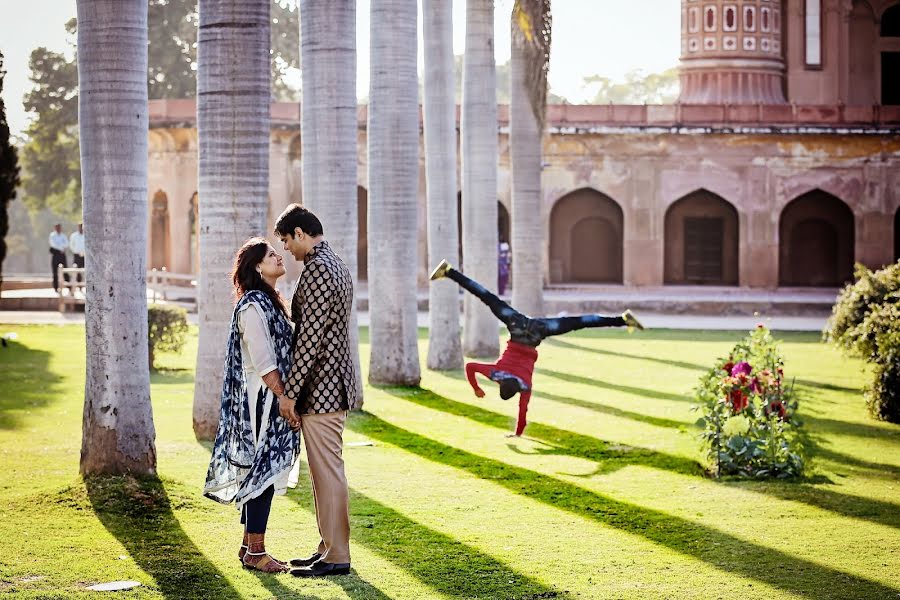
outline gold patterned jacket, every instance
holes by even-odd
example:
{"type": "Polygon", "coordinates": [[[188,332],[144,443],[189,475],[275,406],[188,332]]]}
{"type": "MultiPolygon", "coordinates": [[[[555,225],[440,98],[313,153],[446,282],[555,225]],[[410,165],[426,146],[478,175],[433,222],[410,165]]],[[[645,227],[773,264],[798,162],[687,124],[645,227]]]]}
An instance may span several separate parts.
{"type": "Polygon", "coordinates": [[[304,259],[305,267],[300,276],[291,304],[292,319],[295,323],[292,365],[285,385],[286,396],[298,402],[299,414],[318,414],[358,408],[355,372],[349,345],[349,322],[353,297],[353,284],[349,269],[324,240],[314,246],[304,259]]]}

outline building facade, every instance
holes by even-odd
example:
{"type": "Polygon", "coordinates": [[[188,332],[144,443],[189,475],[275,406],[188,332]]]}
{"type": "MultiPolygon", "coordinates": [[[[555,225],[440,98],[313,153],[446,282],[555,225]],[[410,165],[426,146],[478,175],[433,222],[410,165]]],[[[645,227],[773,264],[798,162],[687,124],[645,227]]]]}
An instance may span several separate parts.
{"type": "MultiPolygon", "coordinates": [[[[760,288],[837,286],[850,278],[855,260],[876,268],[900,259],[900,4],[895,0],[682,0],[681,99],[674,105],[618,106],[553,105],[548,108],[542,177],[545,285],[558,286],[624,285],[628,286],[707,285],[760,288]]],[[[194,100],[151,101],[149,210],[151,267],[196,273],[197,141],[194,100]]],[[[273,103],[270,151],[269,224],[289,202],[302,202],[299,106],[273,103]]],[[[500,106],[498,185],[500,239],[509,241],[510,195],[507,110],[500,106]]],[[[358,194],[360,279],[366,279],[366,106],[359,107],[358,194]]],[[[420,151],[419,202],[419,276],[423,285],[427,275],[424,156],[420,151]]]]}

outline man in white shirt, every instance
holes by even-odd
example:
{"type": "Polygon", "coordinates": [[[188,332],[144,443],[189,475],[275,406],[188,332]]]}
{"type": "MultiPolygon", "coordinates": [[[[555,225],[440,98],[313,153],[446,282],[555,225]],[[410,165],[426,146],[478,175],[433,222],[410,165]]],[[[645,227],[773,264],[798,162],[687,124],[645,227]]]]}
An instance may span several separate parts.
{"type": "MultiPolygon", "coordinates": [[[[78,226],[78,230],[71,233],[69,240],[69,246],[73,255],[73,267],[84,268],[84,254],[85,252],[84,243],[83,224],[79,223],[78,226]]],[[[82,279],[80,273],[76,276],[79,283],[82,279]]]]}
{"type": "MultiPolygon", "coordinates": [[[[66,251],[68,247],[68,240],[65,234],[62,233],[60,224],[56,224],[53,231],[49,234],[49,242],[51,258],[51,270],[54,290],[59,292],[58,270],[58,266],[67,267],[66,255],[66,251]]],[[[66,275],[64,280],[69,281],[68,275],[66,275]]]]}

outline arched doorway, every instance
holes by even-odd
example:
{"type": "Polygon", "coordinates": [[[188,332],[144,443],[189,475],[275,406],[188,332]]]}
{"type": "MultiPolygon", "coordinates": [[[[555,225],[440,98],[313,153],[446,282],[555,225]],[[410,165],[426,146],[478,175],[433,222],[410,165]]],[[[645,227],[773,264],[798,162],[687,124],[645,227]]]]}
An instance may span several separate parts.
{"type": "Polygon", "coordinates": [[[876,38],[876,27],[875,16],[870,4],[867,0],[854,0],[849,17],[849,55],[848,66],[849,72],[848,83],[848,92],[849,104],[870,105],[877,103],[876,82],[876,65],[877,53],[872,41],[876,38]]]}
{"type": "MultiPolygon", "coordinates": [[[[505,242],[509,243],[511,239],[511,228],[510,213],[499,199],[497,202],[498,226],[498,238],[499,242],[505,242]]],[[[462,226],[462,196],[460,191],[457,195],[457,213],[458,229],[459,251],[459,257],[460,265],[463,266],[462,226]]]]}
{"type": "Polygon", "coordinates": [[[896,3],[882,14],[880,33],[881,38],[879,41],[881,49],[881,103],[885,105],[900,105],[900,59],[900,3],[896,3]]]}
{"type": "Polygon", "coordinates": [[[554,204],[550,217],[550,281],[554,283],[578,282],[595,283],[621,283],[623,276],[623,213],[620,205],[607,196],[593,189],[583,188],[565,195],[554,204]]]}
{"type": "Polygon", "coordinates": [[[791,201],[781,212],[779,227],[779,284],[785,286],[820,286],[831,287],[841,285],[852,278],[854,253],[854,216],[848,206],[838,198],[821,190],[814,190],[791,201]]]}
{"type": "Polygon", "coordinates": [[[191,273],[199,274],[199,238],[198,234],[199,222],[199,210],[198,193],[195,191],[191,197],[188,217],[190,228],[190,261],[191,273]]]}
{"type": "Polygon", "coordinates": [[[357,186],[357,195],[358,237],[357,257],[358,281],[367,281],[367,266],[368,254],[367,231],[367,199],[368,197],[366,188],[357,186]]]}
{"type": "Polygon", "coordinates": [[[685,196],[673,203],[666,211],[664,225],[664,283],[669,284],[714,285],[738,285],[738,263],[739,233],[737,211],[733,205],[714,193],[701,189],[685,196]]]}
{"type": "Polygon", "coordinates": [[[162,269],[163,267],[168,268],[170,264],[169,241],[170,236],[168,202],[167,195],[161,191],[156,191],[151,203],[151,222],[150,227],[151,237],[150,268],[162,269]]]}

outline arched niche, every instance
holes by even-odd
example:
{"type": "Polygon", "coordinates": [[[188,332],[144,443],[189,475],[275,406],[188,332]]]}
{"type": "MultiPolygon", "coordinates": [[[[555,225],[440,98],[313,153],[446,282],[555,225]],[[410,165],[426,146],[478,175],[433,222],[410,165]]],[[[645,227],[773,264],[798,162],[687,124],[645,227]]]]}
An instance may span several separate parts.
{"type": "Polygon", "coordinates": [[[664,283],[670,284],[713,285],[737,285],[739,280],[738,265],[739,231],[737,209],[724,198],[702,188],[685,196],[672,204],[666,212],[664,223],[664,283]]]}
{"type": "Polygon", "coordinates": [[[554,283],[621,283],[623,279],[623,241],[624,221],[623,212],[618,203],[604,194],[589,188],[583,188],[566,194],[555,203],[550,213],[550,281],[554,283]]]}
{"type": "Polygon", "coordinates": [[[794,199],[782,210],[779,223],[779,285],[786,286],[832,287],[841,285],[852,278],[854,257],[854,216],[849,207],[840,199],[817,188],[794,199]]]}
{"type": "Polygon", "coordinates": [[[154,195],[151,201],[150,234],[151,235],[150,268],[162,269],[164,267],[168,269],[170,265],[170,229],[168,203],[168,197],[163,191],[159,190],[154,195]]]}

